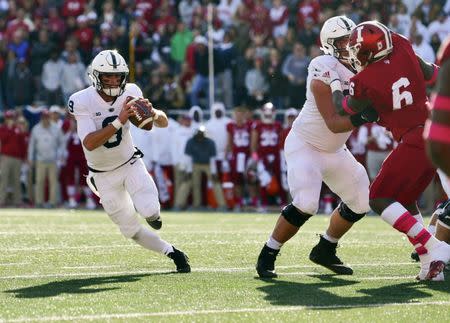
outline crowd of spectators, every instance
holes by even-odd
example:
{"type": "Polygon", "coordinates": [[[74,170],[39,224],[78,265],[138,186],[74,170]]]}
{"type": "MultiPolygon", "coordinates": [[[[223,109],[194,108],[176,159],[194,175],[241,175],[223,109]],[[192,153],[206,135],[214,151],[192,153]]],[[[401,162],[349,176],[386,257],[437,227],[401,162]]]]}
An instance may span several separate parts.
{"type": "MultiPolygon", "coordinates": [[[[28,132],[32,135],[18,140],[34,142],[42,136],[32,134],[37,124],[47,132],[44,120],[51,106],[56,117],[60,116],[69,95],[91,84],[87,74],[88,65],[94,56],[103,49],[116,48],[130,63],[130,80],[141,87],[145,96],[156,106],[183,116],[195,105],[208,112],[211,104],[209,101],[207,10],[208,1],[196,0],[113,0],[100,1],[78,0],[0,0],[0,112],[6,121],[14,112],[16,122],[24,125],[13,128],[15,133],[28,132]]],[[[245,105],[255,112],[264,102],[271,101],[279,111],[291,107],[301,109],[305,96],[305,82],[309,61],[320,54],[319,31],[324,20],[335,15],[344,14],[356,22],[376,19],[409,38],[418,54],[430,61],[434,61],[436,52],[441,42],[450,32],[450,0],[368,0],[352,1],[322,0],[213,0],[212,39],[214,45],[215,101],[223,102],[228,116],[233,107],[245,105]]],[[[39,176],[39,187],[50,185],[50,204],[54,204],[51,184],[55,180],[52,175],[53,168],[42,168],[38,150],[14,151],[12,158],[27,161],[26,167],[45,169],[41,173],[49,177],[45,185],[39,176]]],[[[43,154],[58,166],[64,158],[64,153],[57,151],[53,155],[43,154]]],[[[4,134],[1,138],[0,163],[5,166],[5,144],[4,134]]],[[[1,174],[3,178],[12,176],[2,165],[1,174]]],[[[36,142],[34,149],[47,149],[36,142]]],[[[17,175],[17,165],[10,169],[17,175]]],[[[9,126],[5,121],[1,129],[9,126]]],[[[0,204],[5,203],[0,194],[0,204]]]]}

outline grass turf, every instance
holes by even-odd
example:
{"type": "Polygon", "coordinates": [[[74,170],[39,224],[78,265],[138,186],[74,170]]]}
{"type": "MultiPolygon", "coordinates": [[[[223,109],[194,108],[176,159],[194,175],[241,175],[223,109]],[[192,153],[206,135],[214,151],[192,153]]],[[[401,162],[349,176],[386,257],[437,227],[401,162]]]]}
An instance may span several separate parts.
{"type": "Polygon", "coordinates": [[[377,217],[367,217],[357,224],[342,240],[338,253],[346,263],[351,264],[356,272],[353,276],[336,276],[307,260],[309,251],[318,241],[317,233],[323,232],[328,222],[328,216],[316,216],[306,223],[301,232],[284,246],[277,261],[278,279],[265,281],[256,278],[254,267],[260,249],[270,233],[276,220],[276,215],[205,213],[164,213],[161,236],[190,255],[193,272],[189,274],[173,274],[174,266],[170,259],[148,251],[123,238],[103,211],[31,210],[1,209],[0,217],[0,321],[26,322],[31,321],[65,321],[166,322],[231,322],[235,321],[276,322],[347,322],[351,320],[379,322],[384,321],[444,321],[449,319],[450,281],[421,283],[413,280],[419,269],[409,258],[411,248],[406,240],[377,217]]]}

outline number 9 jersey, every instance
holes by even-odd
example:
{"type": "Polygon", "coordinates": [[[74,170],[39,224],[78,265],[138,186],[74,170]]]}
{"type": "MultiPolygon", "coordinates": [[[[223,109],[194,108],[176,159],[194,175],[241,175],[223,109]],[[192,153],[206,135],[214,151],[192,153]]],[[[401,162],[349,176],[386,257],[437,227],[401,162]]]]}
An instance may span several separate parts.
{"type": "MultiPolygon", "coordinates": [[[[142,92],[137,85],[130,83],[126,85],[124,93],[112,102],[105,102],[100,96],[93,86],[77,92],[70,97],[68,103],[68,111],[76,118],[77,124],[77,132],[82,144],[85,137],[90,133],[96,131],[105,127],[117,118],[127,97],[130,96],[142,97],[142,92]]],[[[130,122],[127,121],[105,144],[91,151],[87,150],[83,143],[83,148],[88,166],[93,169],[100,171],[109,171],[115,169],[129,160],[135,151],[130,132],[130,122]]]]}
{"type": "Polygon", "coordinates": [[[423,125],[428,116],[426,89],[424,77],[415,53],[409,41],[402,36],[392,32],[393,52],[386,57],[376,62],[370,64],[370,68],[366,68],[354,76],[350,80],[350,94],[356,99],[369,99],[380,116],[379,124],[391,131],[396,141],[400,141],[401,137],[412,128],[423,125]]]}

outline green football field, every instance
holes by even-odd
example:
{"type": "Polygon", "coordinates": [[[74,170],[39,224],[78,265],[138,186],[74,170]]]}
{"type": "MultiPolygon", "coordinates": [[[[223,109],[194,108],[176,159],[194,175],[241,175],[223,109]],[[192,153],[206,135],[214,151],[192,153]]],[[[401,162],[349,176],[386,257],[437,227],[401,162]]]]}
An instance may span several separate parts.
{"type": "Polygon", "coordinates": [[[318,240],[317,234],[323,232],[328,222],[328,216],[317,216],[306,223],[301,232],[284,246],[277,262],[279,278],[274,280],[257,280],[254,266],[258,253],[273,228],[277,215],[204,213],[163,213],[164,223],[161,236],[187,253],[190,258],[193,272],[189,274],[175,274],[172,260],[148,251],[125,239],[103,211],[32,210],[0,209],[0,322],[92,321],[129,322],[349,322],[440,322],[450,321],[450,282],[416,282],[414,278],[420,267],[409,259],[411,248],[408,241],[375,216],[364,218],[342,241],[338,252],[344,261],[352,265],[355,271],[354,276],[337,276],[307,260],[309,252],[318,240]]]}

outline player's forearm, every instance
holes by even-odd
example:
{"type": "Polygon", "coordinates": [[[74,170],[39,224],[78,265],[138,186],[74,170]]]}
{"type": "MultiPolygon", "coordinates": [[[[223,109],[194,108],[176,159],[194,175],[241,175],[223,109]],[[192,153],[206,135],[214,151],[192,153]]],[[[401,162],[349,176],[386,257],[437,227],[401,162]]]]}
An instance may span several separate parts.
{"type": "Polygon", "coordinates": [[[118,130],[111,124],[109,124],[109,125],[103,128],[96,131],[90,133],[84,138],[83,143],[84,147],[88,150],[91,151],[101,146],[107,142],[118,130]]]}
{"type": "Polygon", "coordinates": [[[336,110],[339,115],[343,116],[347,114],[344,109],[342,105],[342,101],[344,98],[343,92],[341,91],[334,91],[332,94],[332,98],[333,104],[336,110]]]}
{"type": "Polygon", "coordinates": [[[155,110],[154,123],[155,126],[160,128],[164,128],[168,126],[168,120],[167,116],[164,112],[160,110],[154,109],[155,110]]]}

